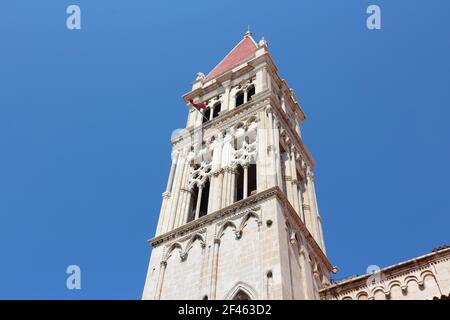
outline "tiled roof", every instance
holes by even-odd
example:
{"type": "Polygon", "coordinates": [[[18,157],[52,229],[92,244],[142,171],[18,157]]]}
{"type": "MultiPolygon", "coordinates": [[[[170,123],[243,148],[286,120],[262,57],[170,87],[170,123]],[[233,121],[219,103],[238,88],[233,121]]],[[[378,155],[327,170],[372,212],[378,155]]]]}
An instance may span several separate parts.
{"type": "Polygon", "coordinates": [[[230,70],[239,64],[252,58],[255,56],[255,50],[257,46],[250,34],[246,34],[244,38],[233,48],[217,66],[213,68],[211,72],[206,76],[205,81],[210,80],[230,70]]]}

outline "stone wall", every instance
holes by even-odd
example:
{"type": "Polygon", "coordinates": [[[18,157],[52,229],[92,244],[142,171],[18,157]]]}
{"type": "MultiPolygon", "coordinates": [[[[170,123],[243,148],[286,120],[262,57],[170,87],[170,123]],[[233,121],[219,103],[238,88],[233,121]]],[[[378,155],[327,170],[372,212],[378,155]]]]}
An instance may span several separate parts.
{"type": "Polygon", "coordinates": [[[444,249],[433,253],[413,259],[385,268],[374,274],[368,274],[341,282],[333,285],[325,289],[320,292],[322,299],[329,300],[429,300],[450,295],[450,249],[444,249]]]}
{"type": "MultiPolygon", "coordinates": [[[[314,284],[313,265],[322,265],[311,244],[312,238],[308,241],[299,228],[288,222],[289,219],[296,219],[301,224],[299,216],[288,217],[296,212],[286,207],[288,201],[277,187],[265,192],[255,195],[235,204],[225,212],[220,211],[210,216],[205,216],[185,226],[190,231],[174,230],[173,236],[168,234],[163,238],[155,240],[146,283],[143,295],[143,299],[221,299],[232,299],[240,289],[251,299],[318,299],[318,287],[314,284]],[[290,240],[291,232],[294,228],[302,246],[290,240]],[[305,256],[314,259],[306,260],[305,256]],[[208,218],[214,220],[209,223],[208,218]]],[[[328,281],[326,266],[320,266],[324,276],[328,281]]]]}

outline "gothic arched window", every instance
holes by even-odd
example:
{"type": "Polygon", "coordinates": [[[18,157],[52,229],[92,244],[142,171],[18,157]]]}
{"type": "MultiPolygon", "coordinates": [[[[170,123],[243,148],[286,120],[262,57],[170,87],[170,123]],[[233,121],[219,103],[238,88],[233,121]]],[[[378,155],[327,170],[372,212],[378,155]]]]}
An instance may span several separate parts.
{"type": "Polygon", "coordinates": [[[250,164],[248,168],[248,178],[247,191],[247,195],[250,196],[256,193],[257,189],[257,169],[256,164],[250,164]]]}
{"type": "Polygon", "coordinates": [[[248,294],[241,290],[239,290],[235,295],[232,300],[251,300],[250,296],[248,294]]]}
{"type": "Polygon", "coordinates": [[[195,218],[196,210],[196,206],[199,190],[197,185],[195,185],[192,190],[191,192],[191,196],[190,200],[188,216],[187,223],[193,221],[195,218]]]}
{"type": "Polygon", "coordinates": [[[238,201],[242,200],[244,197],[244,171],[242,166],[240,165],[238,165],[236,169],[235,178],[235,192],[236,197],[235,200],[238,201]]]}
{"type": "Polygon", "coordinates": [[[235,102],[236,100],[235,106],[237,107],[243,104],[244,104],[244,93],[243,91],[239,91],[236,95],[235,102]]]}
{"type": "Polygon", "coordinates": [[[247,102],[252,100],[253,95],[255,95],[255,86],[253,85],[249,87],[247,91],[247,102]]]}
{"type": "Polygon", "coordinates": [[[204,110],[203,117],[203,123],[204,123],[210,120],[211,114],[211,110],[212,109],[208,108],[204,110]]]}
{"type": "Polygon", "coordinates": [[[205,216],[208,212],[208,203],[209,197],[210,183],[209,178],[205,183],[201,189],[202,189],[201,199],[200,202],[199,217],[205,216]]]}
{"type": "Polygon", "coordinates": [[[217,103],[213,106],[213,118],[217,118],[215,117],[219,116],[219,114],[221,110],[221,103],[219,102],[217,103]]]}

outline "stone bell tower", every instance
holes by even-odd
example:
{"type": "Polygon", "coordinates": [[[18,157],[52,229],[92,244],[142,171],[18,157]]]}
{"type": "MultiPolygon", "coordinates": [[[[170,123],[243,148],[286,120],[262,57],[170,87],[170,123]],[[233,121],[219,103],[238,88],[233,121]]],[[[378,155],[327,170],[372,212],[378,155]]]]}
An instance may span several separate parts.
{"type": "Polygon", "coordinates": [[[153,247],[142,299],[319,299],[319,290],[329,282],[328,274],[333,270],[326,255],[314,184],[314,160],[304,144],[300,132],[305,116],[293,92],[279,75],[264,39],[256,43],[248,31],[244,37],[207,76],[199,72],[191,91],[182,96],[189,110],[186,128],[172,137],[173,152],[167,187],[164,193],[156,234],[148,243],[153,247]]]}

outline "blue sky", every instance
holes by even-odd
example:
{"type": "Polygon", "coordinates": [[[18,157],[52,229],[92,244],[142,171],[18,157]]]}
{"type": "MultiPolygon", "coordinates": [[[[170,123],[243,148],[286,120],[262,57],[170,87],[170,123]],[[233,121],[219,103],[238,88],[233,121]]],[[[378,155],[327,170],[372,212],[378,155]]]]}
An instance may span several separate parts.
{"type": "Polygon", "coordinates": [[[265,35],[281,75],[295,91],[308,118],[303,127],[303,137],[316,160],[317,191],[329,259],[342,270],[335,278],[364,273],[369,265],[385,266],[429,252],[435,247],[450,242],[450,199],[448,182],[450,178],[450,128],[447,121],[450,116],[450,52],[448,16],[450,3],[444,0],[386,1],[377,0],[315,1],[118,1],[27,1],[17,0],[3,3],[0,12],[0,298],[81,299],[139,299],[142,292],[150,251],[146,241],[153,235],[170,164],[170,137],[172,130],[184,126],[187,110],[180,97],[189,89],[197,71],[208,72],[241,39],[249,24],[257,41],[265,35]],[[370,32],[366,27],[366,7],[377,3],[382,9],[382,30],[370,32]],[[82,13],[82,30],[70,31],[66,28],[66,7],[71,4],[80,5],[82,13]],[[82,273],[82,290],[66,290],[66,267],[72,264],[80,265],[82,273]]]}

